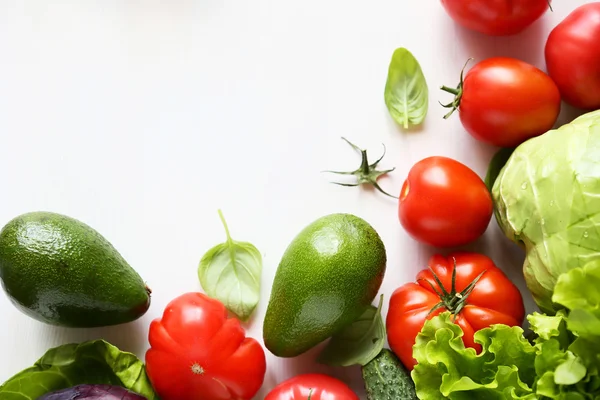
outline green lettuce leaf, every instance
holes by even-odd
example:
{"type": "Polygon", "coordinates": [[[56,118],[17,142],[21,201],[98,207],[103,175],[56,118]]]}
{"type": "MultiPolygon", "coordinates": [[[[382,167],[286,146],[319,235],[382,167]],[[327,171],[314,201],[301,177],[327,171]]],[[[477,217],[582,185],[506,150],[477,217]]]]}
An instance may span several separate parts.
{"type": "Polygon", "coordinates": [[[535,389],[536,394],[541,398],[562,399],[595,399],[600,398],[599,360],[600,350],[600,338],[590,340],[576,336],[577,333],[569,330],[569,314],[564,310],[553,316],[547,316],[536,312],[528,317],[532,330],[539,336],[535,339],[537,352],[535,363],[537,379],[535,389]]]}
{"type": "Polygon", "coordinates": [[[95,340],[77,344],[68,344],[48,350],[32,367],[28,368],[13,376],[0,387],[0,400],[34,400],[47,393],[81,384],[106,384],[122,386],[143,396],[150,400],[158,399],[146,374],[144,364],[134,354],[123,351],[103,340],[95,340]]]}
{"type": "Polygon", "coordinates": [[[535,312],[527,317],[535,338],[532,344],[525,339],[521,328],[495,325],[475,333],[475,341],[484,348],[480,354],[471,349],[466,349],[462,340],[463,333],[460,327],[452,323],[448,313],[442,314],[425,323],[413,349],[413,355],[418,363],[412,373],[419,399],[469,399],[473,398],[506,399],[526,399],[593,400],[600,399],[600,290],[600,262],[595,261],[558,276],[551,302],[559,309],[553,316],[535,312]]]}
{"type": "Polygon", "coordinates": [[[418,362],[411,374],[416,386],[417,395],[421,399],[536,399],[533,389],[536,374],[534,365],[536,350],[534,346],[525,339],[521,328],[496,325],[476,332],[474,340],[482,346],[482,352],[477,355],[474,349],[466,348],[462,339],[463,333],[460,327],[452,322],[450,314],[446,312],[427,321],[417,338],[412,354],[418,362]]]}
{"type": "Polygon", "coordinates": [[[570,310],[567,320],[569,330],[576,332],[579,337],[600,338],[600,289],[600,261],[592,261],[581,268],[577,268],[559,276],[552,299],[553,302],[562,305],[570,310]]]}
{"type": "Polygon", "coordinates": [[[552,317],[536,313],[528,318],[534,331],[539,335],[538,340],[539,354],[536,360],[536,371],[540,377],[537,389],[538,394],[551,398],[563,399],[600,399],[600,293],[597,288],[600,287],[600,263],[594,260],[582,267],[573,269],[559,276],[552,298],[553,303],[567,308],[552,317]]]}

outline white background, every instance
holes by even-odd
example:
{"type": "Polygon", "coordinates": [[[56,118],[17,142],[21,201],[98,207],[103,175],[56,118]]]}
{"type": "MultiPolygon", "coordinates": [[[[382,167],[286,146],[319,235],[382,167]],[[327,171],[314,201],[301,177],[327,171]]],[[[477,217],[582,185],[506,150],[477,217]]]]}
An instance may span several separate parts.
{"type": "MultiPolygon", "coordinates": [[[[43,325],[18,312],[0,293],[0,383],[30,365],[52,346],[101,337],[142,357],[147,347],[147,327],[171,299],[185,292],[201,290],[195,270],[202,253],[225,238],[216,210],[222,208],[234,238],[254,243],[264,255],[263,292],[255,318],[246,326],[249,334],[262,342],[262,322],[275,269],[286,246],[305,225],[330,212],[350,212],[365,218],[383,236],[388,256],[387,272],[381,291],[388,298],[397,286],[412,279],[435,250],[418,244],[408,237],[397,220],[397,202],[374,191],[330,185],[322,169],[354,169],[360,158],[339,137],[344,136],[379,157],[382,142],[389,148],[381,167],[397,167],[380,185],[397,194],[410,167],[425,156],[444,155],[458,159],[483,176],[494,148],[474,141],[462,128],[457,115],[445,122],[439,102],[451,99],[437,87],[455,84],[467,57],[514,56],[544,68],[543,47],[549,30],[584,0],[555,1],[554,9],[520,35],[506,38],[488,37],[457,27],[436,0],[382,0],[369,2],[353,0],[234,0],[119,0],[27,1],[5,0],[0,3],[0,226],[21,213],[38,210],[64,213],[88,223],[108,238],[153,289],[152,306],[145,316],[129,325],[89,330],[66,329],[43,325]],[[430,88],[430,111],[423,128],[405,133],[391,120],[382,98],[390,58],[396,47],[407,47],[420,61],[430,88]]],[[[313,362],[319,348],[295,359],[278,359],[267,352],[268,369],[259,400],[278,382],[302,372],[328,372],[347,381],[357,392],[363,393],[359,368],[327,369],[313,362]]],[[[502,236],[493,220],[485,236],[470,248],[486,253],[523,288],[521,274],[522,252],[502,236]]],[[[570,120],[575,113],[564,106],[561,122],[570,120]]],[[[524,294],[531,311],[531,296],[524,294]]]]}

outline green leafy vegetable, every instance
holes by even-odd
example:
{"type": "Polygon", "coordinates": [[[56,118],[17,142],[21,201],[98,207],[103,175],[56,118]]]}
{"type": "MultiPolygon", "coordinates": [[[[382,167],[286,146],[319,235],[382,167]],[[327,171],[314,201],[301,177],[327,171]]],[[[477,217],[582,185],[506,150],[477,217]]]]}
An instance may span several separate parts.
{"type": "Polygon", "coordinates": [[[199,264],[198,274],[201,285],[208,296],[215,298],[222,302],[227,309],[243,321],[247,321],[254,311],[259,301],[260,293],[260,283],[262,271],[262,256],[255,246],[247,242],[234,241],[231,237],[225,220],[221,211],[218,211],[226,233],[226,242],[216,245],[203,255],[199,264]]]}
{"type": "Polygon", "coordinates": [[[579,337],[600,338],[600,261],[597,260],[587,264],[581,268],[574,269],[560,276],[556,284],[552,301],[566,307],[570,310],[567,320],[569,330],[577,332],[579,337]]]}
{"type": "Polygon", "coordinates": [[[406,129],[411,125],[419,125],[424,121],[428,111],[428,88],[426,80],[419,63],[410,51],[404,48],[399,48],[394,51],[389,67],[384,96],[385,102],[390,114],[397,123],[401,125],[406,129]]]}
{"type": "Polygon", "coordinates": [[[486,186],[491,193],[494,183],[500,172],[510,157],[514,150],[513,148],[502,148],[493,156],[488,167],[484,182],[485,182],[486,186]]]}
{"type": "Polygon", "coordinates": [[[468,399],[472,398],[489,399],[509,398],[522,399],[536,399],[531,386],[535,376],[534,363],[536,351],[534,347],[525,339],[521,328],[497,325],[475,332],[474,340],[484,348],[479,355],[472,348],[465,348],[462,338],[463,334],[461,328],[453,323],[449,312],[445,312],[425,322],[423,329],[417,337],[413,351],[413,355],[418,362],[411,374],[416,386],[416,392],[420,399],[468,399]]]}
{"type": "Polygon", "coordinates": [[[381,295],[378,307],[370,307],[353,323],[339,333],[333,336],[318,358],[318,362],[332,366],[344,366],[359,365],[364,366],[376,357],[382,351],[386,336],[385,326],[381,314],[381,309],[383,301],[383,295],[381,295]]]}
{"type": "Polygon", "coordinates": [[[384,151],[380,158],[372,164],[369,164],[366,150],[360,148],[343,137],[341,138],[348,143],[352,148],[361,153],[361,164],[359,168],[353,171],[348,172],[327,170],[323,172],[345,175],[354,175],[357,179],[357,183],[348,183],[332,182],[332,183],[343,186],[354,187],[363,184],[369,184],[385,195],[395,198],[398,198],[386,192],[379,186],[377,181],[380,177],[390,172],[394,171],[395,167],[387,170],[377,170],[376,168],[386,154],[385,144],[383,147],[384,151]]]}
{"type": "Polygon", "coordinates": [[[116,347],[103,340],[96,340],[77,344],[69,344],[51,349],[31,367],[24,370],[12,377],[0,387],[0,400],[34,400],[47,393],[71,387],[80,384],[105,384],[121,386],[145,397],[150,400],[158,399],[146,375],[144,364],[133,354],[121,351],[116,347]]]}
{"type": "Polygon", "coordinates": [[[375,358],[361,368],[367,396],[367,400],[388,400],[392,399],[413,400],[417,400],[414,384],[409,373],[394,353],[387,349],[383,349],[375,358]]]}
{"type": "Polygon", "coordinates": [[[600,262],[594,261],[582,267],[573,269],[559,276],[552,299],[556,307],[565,307],[550,316],[535,312],[527,317],[535,337],[533,344],[525,340],[522,329],[496,325],[476,332],[475,340],[482,345],[483,351],[477,355],[474,350],[465,348],[461,338],[463,333],[460,327],[452,323],[448,312],[435,317],[426,323],[417,337],[413,355],[419,363],[411,373],[420,399],[454,398],[458,399],[477,398],[593,400],[600,398],[600,292],[600,262]]]}
{"type": "Polygon", "coordinates": [[[551,300],[559,275],[584,265],[591,261],[600,259],[600,110],[582,115],[570,123],[531,139],[518,146],[512,154],[496,180],[492,189],[497,221],[507,237],[518,244],[525,245],[526,259],[523,267],[526,283],[540,309],[547,314],[552,314],[558,310],[551,300]]]}

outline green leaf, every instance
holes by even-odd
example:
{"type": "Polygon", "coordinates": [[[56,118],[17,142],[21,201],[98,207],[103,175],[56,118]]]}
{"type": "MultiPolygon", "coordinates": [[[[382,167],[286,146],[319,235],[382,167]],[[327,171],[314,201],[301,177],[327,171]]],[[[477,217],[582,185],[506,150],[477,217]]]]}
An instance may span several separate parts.
{"type": "Polygon", "coordinates": [[[505,325],[494,325],[476,332],[474,338],[482,347],[481,353],[477,354],[474,349],[466,348],[462,339],[463,333],[460,327],[452,322],[450,313],[445,312],[426,322],[416,339],[413,354],[418,363],[411,374],[416,386],[416,392],[420,399],[478,399],[536,399],[533,389],[536,375],[534,365],[536,350],[523,336],[523,330],[519,327],[509,327],[505,325]]]}
{"type": "Polygon", "coordinates": [[[600,286],[600,261],[593,261],[580,268],[576,268],[559,276],[552,299],[553,302],[562,305],[570,310],[567,320],[567,324],[570,330],[575,332],[580,336],[585,337],[600,338],[600,292],[598,289],[600,286]]]}
{"type": "Polygon", "coordinates": [[[600,342],[597,337],[591,340],[574,336],[574,332],[570,331],[568,321],[570,317],[565,310],[561,310],[555,316],[551,316],[535,313],[528,317],[533,331],[538,335],[536,342],[537,354],[535,362],[536,373],[538,377],[536,385],[536,394],[544,398],[561,399],[595,399],[600,393],[600,379],[598,375],[600,368],[600,342]]]}
{"type": "Polygon", "coordinates": [[[555,373],[554,380],[556,384],[561,385],[574,385],[580,381],[585,377],[587,372],[586,367],[582,364],[581,360],[572,353],[568,351],[567,358],[557,366],[555,373]]]}
{"type": "Polygon", "coordinates": [[[381,295],[378,308],[371,306],[353,323],[339,333],[333,336],[318,358],[320,363],[332,366],[344,366],[359,365],[364,366],[376,357],[382,351],[386,336],[385,326],[381,314],[381,309],[383,301],[383,295],[381,295]]]}
{"type": "Polygon", "coordinates": [[[207,295],[222,302],[227,309],[243,321],[247,321],[254,311],[259,301],[260,295],[260,283],[262,271],[262,256],[255,246],[247,242],[234,241],[231,237],[225,220],[221,211],[218,211],[226,233],[226,242],[216,245],[201,257],[198,269],[198,274],[201,285],[207,295]]]}
{"type": "Polygon", "coordinates": [[[394,51],[389,67],[384,96],[386,105],[390,114],[397,123],[401,125],[406,129],[411,125],[419,125],[424,121],[428,110],[428,88],[427,83],[419,63],[410,51],[404,48],[399,48],[394,51]]]}
{"type": "Polygon", "coordinates": [[[487,188],[491,192],[494,185],[496,179],[512,154],[515,148],[502,148],[493,156],[488,167],[484,182],[485,182],[487,188]]]}
{"type": "Polygon", "coordinates": [[[0,399],[7,400],[34,400],[47,393],[71,387],[80,384],[105,384],[122,386],[145,397],[149,400],[158,399],[147,377],[143,362],[131,353],[121,351],[116,347],[103,340],[94,340],[78,344],[69,344],[51,349],[31,367],[26,369],[15,375],[3,384],[0,388],[0,399]]]}

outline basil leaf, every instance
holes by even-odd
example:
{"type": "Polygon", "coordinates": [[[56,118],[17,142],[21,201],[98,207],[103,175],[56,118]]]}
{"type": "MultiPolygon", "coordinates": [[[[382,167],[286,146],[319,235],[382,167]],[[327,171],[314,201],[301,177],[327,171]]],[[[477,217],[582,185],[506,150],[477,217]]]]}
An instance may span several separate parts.
{"type": "Polygon", "coordinates": [[[377,356],[383,348],[386,337],[385,325],[381,313],[381,309],[383,301],[383,295],[381,295],[378,307],[371,306],[354,322],[339,333],[333,336],[318,358],[318,362],[331,366],[347,366],[358,365],[363,366],[367,364],[377,356]]]}
{"type": "Polygon", "coordinates": [[[390,114],[397,123],[398,123],[408,130],[409,124],[418,125],[424,121],[428,111],[428,88],[426,80],[419,63],[409,50],[403,48],[399,48],[394,51],[389,67],[384,96],[386,105],[390,114]]]}
{"type": "Polygon", "coordinates": [[[219,215],[225,229],[227,240],[223,243],[216,245],[203,256],[198,266],[198,274],[201,285],[207,295],[222,302],[227,309],[243,321],[248,320],[258,304],[260,295],[260,282],[262,270],[262,256],[255,246],[246,242],[234,241],[231,237],[225,220],[221,211],[219,209],[219,215]]]}
{"type": "Polygon", "coordinates": [[[77,344],[67,344],[48,350],[32,367],[28,368],[13,376],[0,387],[0,399],[7,400],[34,400],[45,394],[81,384],[105,384],[121,386],[145,397],[149,400],[158,399],[146,374],[144,364],[134,354],[122,351],[104,340],[95,340],[77,344]]]}

